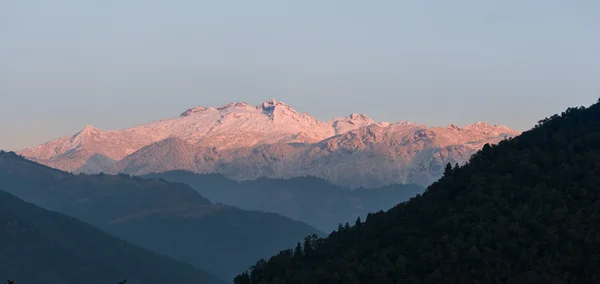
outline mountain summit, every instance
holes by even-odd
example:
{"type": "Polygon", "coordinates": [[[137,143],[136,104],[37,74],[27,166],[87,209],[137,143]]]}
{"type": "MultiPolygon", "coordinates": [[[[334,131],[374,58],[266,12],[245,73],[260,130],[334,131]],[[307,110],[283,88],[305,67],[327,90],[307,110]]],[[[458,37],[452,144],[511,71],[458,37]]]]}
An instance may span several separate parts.
{"type": "Polygon", "coordinates": [[[199,106],[186,110],[177,117],[157,121],[117,131],[104,131],[88,126],[73,136],[60,138],[19,152],[23,156],[40,163],[66,171],[92,173],[103,172],[141,174],[171,170],[188,170],[200,173],[222,173],[235,179],[250,179],[260,177],[288,177],[304,175],[312,175],[324,178],[338,184],[351,187],[368,187],[396,183],[409,183],[429,184],[440,176],[442,165],[448,162],[464,162],[485,143],[494,143],[519,133],[504,126],[491,126],[482,122],[462,127],[428,127],[411,122],[377,122],[363,114],[355,113],[328,121],[322,121],[306,113],[299,112],[284,102],[271,99],[255,106],[242,102],[234,102],[218,107],[199,106]],[[175,138],[182,141],[175,143],[154,143],[175,138]]]}

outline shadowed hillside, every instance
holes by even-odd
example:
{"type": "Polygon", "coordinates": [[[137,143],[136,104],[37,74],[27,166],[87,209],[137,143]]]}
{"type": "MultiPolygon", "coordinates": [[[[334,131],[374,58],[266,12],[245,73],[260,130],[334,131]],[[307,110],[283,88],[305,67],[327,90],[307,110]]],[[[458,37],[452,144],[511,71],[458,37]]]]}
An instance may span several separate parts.
{"type": "Polygon", "coordinates": [[[329,232],[337,228],[339,223],[353,222],[359,217],[364,219],[368,213],[386,210],[424,191],[423,187],[416,185],[404,185],[400,184],[377,188],[351,190],[337,186],[325,180],[314,177],[303,177],[287,179],[278,179],[260,178],[256,180],[238,182],[228,179],[221,175],[215,174],[205,175],[182,171],[173,171],[171,172],[151,174],[143,177],[154,178],[162,178],[166,180],[185,183],[191,186],[201,194],[214,201],[246,209],[277,213],[315,226],[322,231],[329,232]]]}
{"type": "Polygon", "coordinates": [[[116,236],[146,248],[189,263],[214,273],[228,280],[259,258],[276,253],[282,249],[289,247],[308,234],[319,233],[316,229],[303,223],[286,218],[276,214],[242,210],[232,207],[213,204],[186,185],[156,180],[148,180],[121,175],[74,175],[46,167],[24,159],[13,153],[1,153],[0,158],[0,187],[21,198],[45,208],[63,213],[77,218],[103,229],[116,236]]]}
{"type": "Polygon", "coordinates": [[[129,283],[184,283],[209,284],[224,283],[216,277],[186,264],[174,261],[111,236],[102,231],[71,217],[46,210],[25,202],[5,192],[0,190],[0,242],[1,246],[0,261],[0,275],[5,278],[15,279],[19,283],[76,284],[84,283],[97,284],[117,283],[126,278],[129,283]]]}
{"type": "Polygon", "coordinates": [[[358,223],[353,227],[343,228],[324,239],[307,239],[303,248],[285,251],[266,261],[258,261],[249,274],[239,275],[234,283],[523,283],[600,283],[600,103],[587,108],[571,108],[563,113],[541,121],[539,125],[516,138],[504,141],[496,146],[487,145],[464,166],[454,168],[447,165],[443,178],[429,187],[425,193],[388,211],[370,215],[364,223],[358,223]]]}

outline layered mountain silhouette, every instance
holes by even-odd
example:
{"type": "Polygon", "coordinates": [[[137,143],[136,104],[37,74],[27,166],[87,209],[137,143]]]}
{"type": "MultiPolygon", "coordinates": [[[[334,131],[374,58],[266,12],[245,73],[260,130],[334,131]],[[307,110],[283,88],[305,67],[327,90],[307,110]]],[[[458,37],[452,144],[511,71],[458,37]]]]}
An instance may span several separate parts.
{"type": "Polygon", "coordinates": [[[236,284],[268,283],[600,283],[600,102],[588,108],[571,108],[563,113],[541,121],[535,128],[513,139],[501,141],[498,145],[486,145],[463,166],[455,167],[447,164],[442,178],[427,188],[425,193],[399,205],[388,211],[369,215],[365,222],[342,228],[323,239],[307,238],[302,246],[281,252],[268,260],[259,260],[249,272],[240,275],[235,279],[236,284]]]}
{"type": "Polygon", "coordinates": [[[122,280],[126,280],[130,283],[157,283],[220,284],[225,282],[210,274],[185,263],[178,262],[118,239],[92,226],[71,217],[59,213],[48,211],[30,203],[25,202],[6,192],[0,190],[0,242],[1,246],[0,261],[0,275],[5,278],[13,279],[20,283],[75,284],[85,283],[96,284],[117,283],[122,280]]]}
{"type": "Polygon", "coordinates": [[[493,126],[480,122],[462,127],[451,125],[447,127],[428,127],[410,122],[377,122],[364,115],[356,113],[329,121],[321,121],[305,113],[300,113],[285,103],[273,100],[269,100],[257,106],[241,103],[232,103],[219,107],[196,107],[183,112],[179,117],[167,119],[117,131],[103,131],[88,125],[79,133],[17,152],[34,161],[62,170],[79,173],[124,173],[137,175],[175,170],[184,170],[200,173],[219,173],[233,179],[244,180],[262,177],[285,178],[310,175],[325,179],[337,185],[351,188],[376,187],[400,183],[411,183],[427,185],[439,178],[446,163],[463,163],[486,143],[496,143],[519,133],[504,126],[493,126]]]}
{"type": "Polygon", "coordinates": [[[186,262],[216,274],[224,279],[229,280],[238,272],[254,262],[257,258],[264,257],[291,246],[308,234],[322,234],[312,226],[272,213],[266,213],[255,211],[246,211],[233,207],[212,203],[188,186],[180,183],[172,183],[161,180],[146,180],[138,177],[103,175],[71,174],[44,166],[25,159],[13,153],[2,152],[0,156],[0,188],[26,201],[82,220],[108,232],[117,237],[178,260],[186,262]]]}
{"type": "Polygon", "coordinates": [[[249,181],[236,181],[227,179],[223,175],[215,174],[206,175],[182,171],[173,171],[142,176],[146,178],[158,178],[187,184],[212,201],[235,206],[244,209],[274,212],[315,226],[321,231],[330,232],[338,227],[340,223],[353,222],[359,217],[364,219],[368,213],[386,210],[424,191],[423,187],[416,185],[406,185],[398,184],[384,187],[368,189],[363,188],[352,190],[338,186],[319,178],[313,177],[299,177],[288,179],[279,179],[261,178],[249,181]]]}

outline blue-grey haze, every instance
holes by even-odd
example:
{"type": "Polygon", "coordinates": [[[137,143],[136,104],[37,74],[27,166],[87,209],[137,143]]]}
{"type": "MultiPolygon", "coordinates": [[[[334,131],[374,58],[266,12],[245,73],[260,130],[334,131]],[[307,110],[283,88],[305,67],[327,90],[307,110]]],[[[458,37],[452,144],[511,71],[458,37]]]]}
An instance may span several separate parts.
{"type": "Polygon", "coordinates": [[[187,108],[197,105],[218,106],[235,100],[256,104],[273,97],[324,120],[359,111],[381,121],[409,120],[429,125],[464,124],[482,120],[523,130],[532,126],[538,119],[560,111],[569,106],[590,104],[600,96],[600,1],[595,0],[419,1],[310,1],[174,1],[2,0],[0,7],[0,149],[18,149],[76,132],[87,124],[103,129],[118,129],[163,118],[176,116],[187,108]]]}

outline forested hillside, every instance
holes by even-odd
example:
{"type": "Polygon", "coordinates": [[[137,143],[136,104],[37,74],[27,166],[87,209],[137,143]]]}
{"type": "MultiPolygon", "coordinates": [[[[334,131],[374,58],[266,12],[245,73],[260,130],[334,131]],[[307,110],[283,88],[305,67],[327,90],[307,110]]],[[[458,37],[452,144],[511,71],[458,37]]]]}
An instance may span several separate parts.
{"type": "Polygon", "coordinates": [[[235,283],[461,283],[600,283],[600,103],[587,108],[570,108],[565,112],[540,121],[536,127],[513,139],[505,140],[494,146],[487,145],[470,159],[470,163],[460,167],[447,166],[443,178],[430,186],[422,196],[418,196],[388,211],[369,215],[366,221],[340,230],[323,239],[308,238],[303,246],[284,251],[267,261],[261,260],[248,272],[237,276],[235,283]]]}

